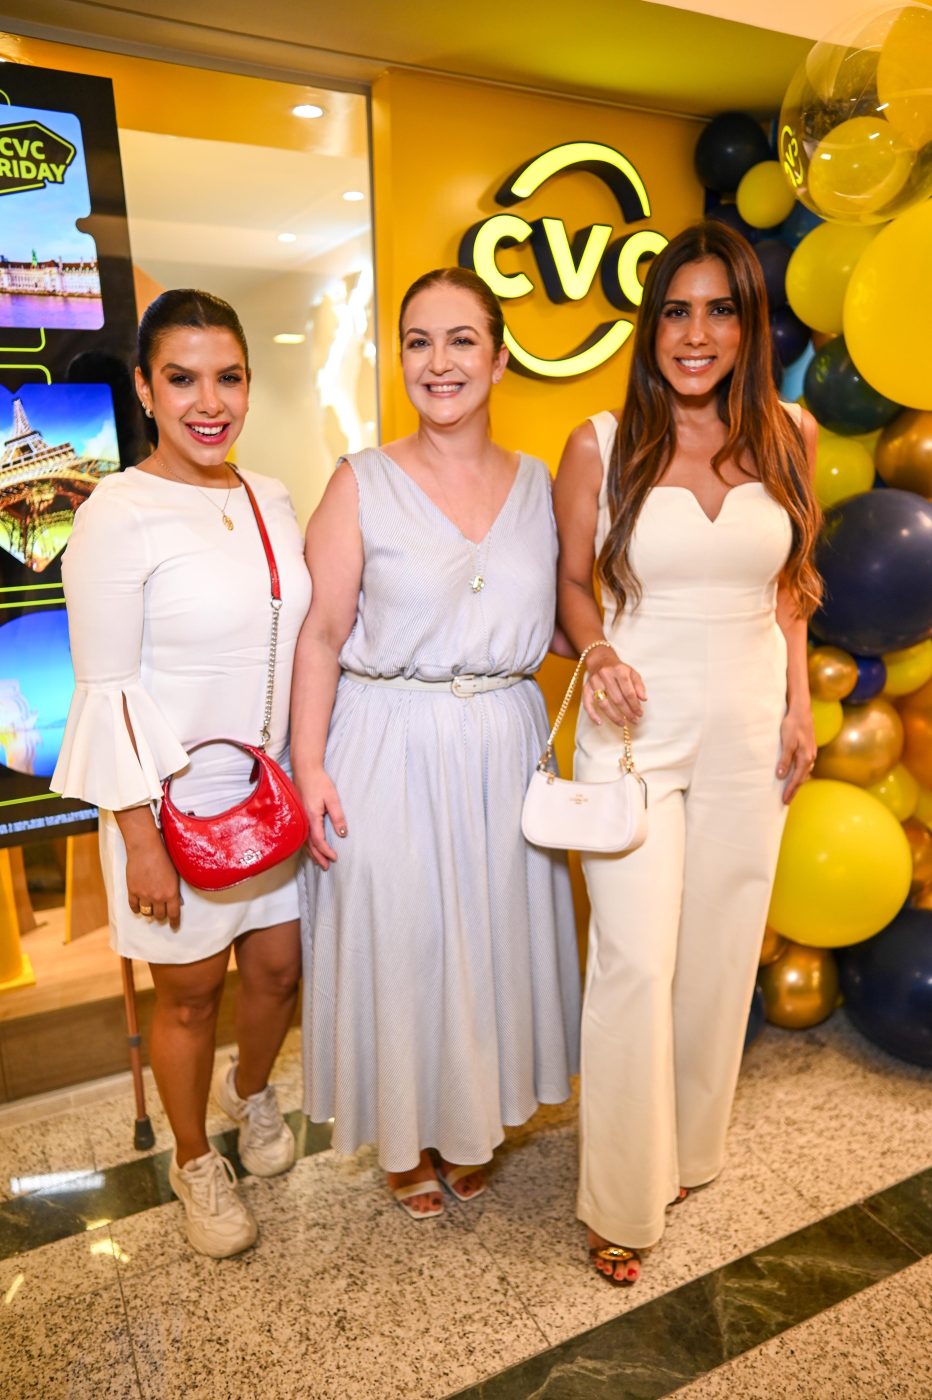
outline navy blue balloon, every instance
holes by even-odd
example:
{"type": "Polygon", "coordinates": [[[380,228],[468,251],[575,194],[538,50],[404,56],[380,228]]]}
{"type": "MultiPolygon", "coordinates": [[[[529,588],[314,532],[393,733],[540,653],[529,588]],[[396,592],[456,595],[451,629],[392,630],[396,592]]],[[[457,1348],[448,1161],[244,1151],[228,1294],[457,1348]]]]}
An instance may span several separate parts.
{"type": "Polygon", "coordinates": [[[734,192],[743,176],[754,164],[770,159],[770,147],[764,131],[755,119],[742,112],[726,112],[714,118],[702,131],[695,149],[695,168],[700,181],[706,188],[720,192],[734,192]]]}
{"type": "Polygon", "coordinates": [[[787,218],[779,228],[778,236],[793,250],[797,247],[805,236],[824,221],[798,201],[793,210],[787,218]]]}
{"type": "Polygon", "coordinates": [[[754,1042],[764,1028],[765,1022],[765,1012],[763,990],[758,984],[755,988],[750,1008],[744,1043],[744,1051],[754,1042]]]}
{"type": "Polygon", "coordinates": [[[859,494],[828,509],[814,559],[825,584],[824,601],[812,620],[813,632],[826,641],[858,655],[871,656],[913,645],[932,635],[932,502],[917,494],[892,488],[859,494]]]}
{"type": "Polygon", "coordinates": [[[739,213],[734,203],[718,203],[708,210],[704,217],[708,220],[713,220],[721,223],[742,235],[752,245],[758,243],[764,235],[764,231],[754,227],[746,222],[739,213]]]}
{"type": "Polygon", "coordinates": [[[853,689],[845,699],[846,704],[865,703],[881,693],[886,683],[886,665],[880,656],[854,656],[858,671],[858,678],[853,689]]]}
{"type": "Polygon", "coordinates": [[[803,323],[786,304],[774,309],[770,315],[770,325],[772,340],[782,367],[787,368],[800,358],[810,343],[811,329],[803,323]]]}
{"type": "Polygon", "coordinates": [[[762,240],[753,247],[763,272],[769,306],[773,310],[785,305],[787,300],[785,284],[787,267],[791,254],[787,246],[778,239],[769,237],[762,240]]]}
{"type": "Polygon", "coordinates": [[[837,953],[841,989],[846,1013],[859,1031],[874,1043],[894,1056],[918,1065],[932,1067],[932,911],[907,907],[903,908],[890,925],[872,938],[837,953]]]}
{"type": "Polygon", "coordinates": [[[807,404],[818,421],[831,431],[841,435],[854,435],[872,432],[885,426],[902,411],[901,406],[881,395],[866,382],[855,367],[842,337],[836,337],[821,348],[816,354],[806,373],[805,394],[807,404]]]}

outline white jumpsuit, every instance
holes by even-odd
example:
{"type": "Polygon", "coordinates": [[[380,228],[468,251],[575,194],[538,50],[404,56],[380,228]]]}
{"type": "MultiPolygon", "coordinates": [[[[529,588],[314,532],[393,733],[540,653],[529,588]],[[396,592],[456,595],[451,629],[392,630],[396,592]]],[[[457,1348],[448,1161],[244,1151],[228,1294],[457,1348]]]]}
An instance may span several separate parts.
{"type": "MultiPolygon", "coordinates": [[[[786,697],[786,644],[775,615],[777,581],[792,542],[789,516],[758,481],[731,488],[713,522],[690,490],[672,485],[649,492],[636,524],[629,557],[643,591],[640,604],[619,614],[605,589],[605,635],[644,679],[648,699],[633,735],[635,763],[648,785],[648,837],[641,849],[626,855],[585,857],[583,867],[592,907],[582,1028],[581,1169],[577,1215],[595,1231],[615,1243],[645,1248],[661,1238],[665,1208],[682,1186],[700,1186],[719,1173],[785,814],[776,768],[786,697]]],[[[597,728],[580,709],[574,773],[581,780],[605,780],[616,774],[620,732],[608,722],[597,728]]],[[[609,526],[605,471],[617,425],[612,413],[592,418],[604,462],[595,548],[598,554],[609,526]]]]}

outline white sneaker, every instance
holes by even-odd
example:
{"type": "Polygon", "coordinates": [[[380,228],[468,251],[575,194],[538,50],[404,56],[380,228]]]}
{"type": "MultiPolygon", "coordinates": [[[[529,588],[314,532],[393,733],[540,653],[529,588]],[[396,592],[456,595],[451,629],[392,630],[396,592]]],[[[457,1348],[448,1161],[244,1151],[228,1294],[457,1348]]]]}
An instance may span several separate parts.
{"type": "Polygon", "coordinates": [[[257,1235],[257,1224],[251,1212],[238,1194],[235,1174],[229,1161],[212,1148],[208,1153],[179,1167],[174,1154],[169,1167],[169,1182],[185,1208],[187,1236],[194,1249],[213,1258],[224,1258],[243,1251],[255,1242],[257,1235]]]}
{"type": "Polygon", "coordinates": [[[227,1066],[219,1066],[214,1075],[212,1089],[214,1098],[224,1112],[240,1125],[238,1150],[240,1158],[247,1171],[256,1176],[268,1177],[287,1171],[295,1161],[295,1140],[280,1111],[274,1087],[269,1084],[261,1091],[243,1100],[235,1088],[236,1059],[227,1066]]]}

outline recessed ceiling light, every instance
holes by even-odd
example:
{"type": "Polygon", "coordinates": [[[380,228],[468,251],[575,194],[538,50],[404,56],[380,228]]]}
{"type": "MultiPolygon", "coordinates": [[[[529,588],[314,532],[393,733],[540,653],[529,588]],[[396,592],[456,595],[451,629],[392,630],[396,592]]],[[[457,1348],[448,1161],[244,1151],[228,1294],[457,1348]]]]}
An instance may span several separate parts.
{"type": "Polygon", "coordinates": [[[278,242],[285,244],[289,244],[296,241],[297,235],[292,232],[283,232],[278,235],[278,242]]]}
{"type": "Polygon", "coordinates": [[[280,333],[273,336],[274,343],[285,345],[294,345],[303,344],[306,338],[304,334],[292,333],[280,333]]]}
{"type": "Polygon", "coordinates": [[[322,117],[325,113],[325,109],[317,104],[309,103],[304,103],[296,105],[292,109],[292,114],[301,119],[314,119],[322,117]]]}
{"type": "Polygon", "coordinates": [[[362,201],[366,198],[362,191],[354,190],[348,190],[343,193],[342,198],[348,202],[357,202],[362,201]]]}

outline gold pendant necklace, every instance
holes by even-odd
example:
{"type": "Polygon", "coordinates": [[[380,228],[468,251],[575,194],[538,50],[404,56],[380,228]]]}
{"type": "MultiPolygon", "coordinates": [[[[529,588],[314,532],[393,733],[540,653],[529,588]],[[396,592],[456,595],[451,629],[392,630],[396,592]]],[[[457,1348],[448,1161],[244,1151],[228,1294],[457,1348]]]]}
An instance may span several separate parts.
{"type": "MultiPolygon", "coordinates": [[[[157,453],[153,453],[153,458],[170,477],[182,484],[189,485],[199,492],[212,506],[220,512],[222,523],[229,532],[234,530],[234,522],[227,512],[227,508],[233,487],[233,482],[229,486],[222,506],[218,505],[207,493],[195,483],[187,481],[171,471],[157,453]]],[[[224,464],[230,471],[229,464],[224,464]]]]}

